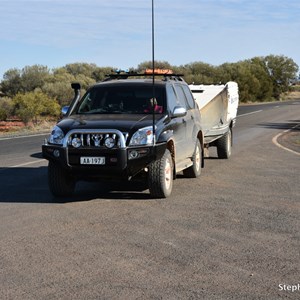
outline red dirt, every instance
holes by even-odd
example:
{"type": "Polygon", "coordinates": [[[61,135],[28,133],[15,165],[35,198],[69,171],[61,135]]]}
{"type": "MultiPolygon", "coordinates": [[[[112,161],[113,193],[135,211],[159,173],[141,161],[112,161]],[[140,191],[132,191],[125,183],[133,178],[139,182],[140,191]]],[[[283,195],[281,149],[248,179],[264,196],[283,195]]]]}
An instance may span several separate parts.
{"type": "Polygon", "coordinates": [[[17,120],[13,120],[11,121],[0,121],[0,132],[8,132],[17,131],[25,127],[25,124],[22,122],[17,120]]]}

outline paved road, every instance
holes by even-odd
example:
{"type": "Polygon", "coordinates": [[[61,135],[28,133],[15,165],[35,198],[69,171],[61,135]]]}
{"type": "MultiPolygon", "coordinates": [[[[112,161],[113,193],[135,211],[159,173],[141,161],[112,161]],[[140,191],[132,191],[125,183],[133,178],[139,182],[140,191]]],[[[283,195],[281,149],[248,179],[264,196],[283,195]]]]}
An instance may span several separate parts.
{"type": "Polygon", "coordinates": [[[148,193],[120,190],[114,191],[100,184],[80,184],[75,198],[61,203],[54,202],[47,188],[46,163],[40,156],[40,146],[44,136],[0,140],[0,299],[256,299],[300,299],[300,291],[281,291],[289,285],[300,285],[300,204],[300,187],[299,183],[300,157],[274,145],[271,140],[277,134],[299,123],[300,100],[284,103],[241,107],[234,135],[233,155],[230,160],[217,160],[214,150],[205,162],[205,168],[200,178],[193,180],[180,177],[175,181],[173,195],[166,200],[149,199],[148,193]]]}

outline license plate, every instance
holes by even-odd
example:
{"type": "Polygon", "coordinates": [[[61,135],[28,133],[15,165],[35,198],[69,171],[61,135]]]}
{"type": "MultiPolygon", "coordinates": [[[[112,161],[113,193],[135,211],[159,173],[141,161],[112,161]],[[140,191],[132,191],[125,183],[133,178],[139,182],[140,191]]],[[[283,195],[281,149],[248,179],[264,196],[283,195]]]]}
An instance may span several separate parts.
{"type": "Polygon", "coordinates": [[[105,157],[80,157],[80,164],[85,165],[104,165],[105,163],[105,157]]]}

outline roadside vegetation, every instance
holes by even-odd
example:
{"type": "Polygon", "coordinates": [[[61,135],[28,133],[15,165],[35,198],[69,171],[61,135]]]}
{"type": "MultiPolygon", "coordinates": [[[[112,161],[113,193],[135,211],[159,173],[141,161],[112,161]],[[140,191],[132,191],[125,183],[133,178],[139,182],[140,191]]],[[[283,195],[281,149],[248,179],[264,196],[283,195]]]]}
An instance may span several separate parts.
{"type": "MultiPolygon", "coordinates": [[[[81,63],[75,63],[51,70],[46,66],[39,65],[27,66],[22,69],[11,69],[5,72],[0,83],[0,122],[12,120],[22,121],[25,126],[37,126],[46,121],[57,120],[60,114],[61,107],[68,104],[73,97],[71,82],[79,82],[83,88],[83,92],[91,85],[104,79],[115,67],[99,67],[95,64],[81,63]]],[[[257,57],[235,63],[225,63],[219,66],[215,66],[202,62],[196,62],[179,66],[173,66],[165,61],[156,61],[156,68],[172,69],[176,73],[184,74],[185,82],[197,84],[214,84],[225,83],[229,81],[236,81],[239,86],[240,102],[244,103],[253,102],[263,102],[285,99],[290,92],[299,92],[299,86],[294,85],[300,79],[296,77],[299,67],[292,59],[285,56],[270,55],[265,57],[257,57]]],[[[142,72],[146,69],[152,67],[152,63],[148,61],[141,63],[136,69],[131,67],[130,71],[142,72]]]]}

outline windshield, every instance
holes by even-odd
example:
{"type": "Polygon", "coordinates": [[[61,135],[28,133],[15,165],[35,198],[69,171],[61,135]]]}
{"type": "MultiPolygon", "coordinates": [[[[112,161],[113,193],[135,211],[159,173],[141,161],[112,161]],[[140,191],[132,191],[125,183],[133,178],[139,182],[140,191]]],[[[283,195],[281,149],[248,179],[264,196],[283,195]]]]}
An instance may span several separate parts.
{"type": "Polygon", "coordinates": [[[151,114],[154,106],[155,113],[163,113],[165,109],[165,91],[163,87],[155,87],[155,97],[153,102],[153,91],[152,86],[139,86],[135,85],[119,86],[104,86],[96,86],[92,88],[86,93],[81,101],[77,110],[77,114],[118,114],[122,113],[151,114]]]}

